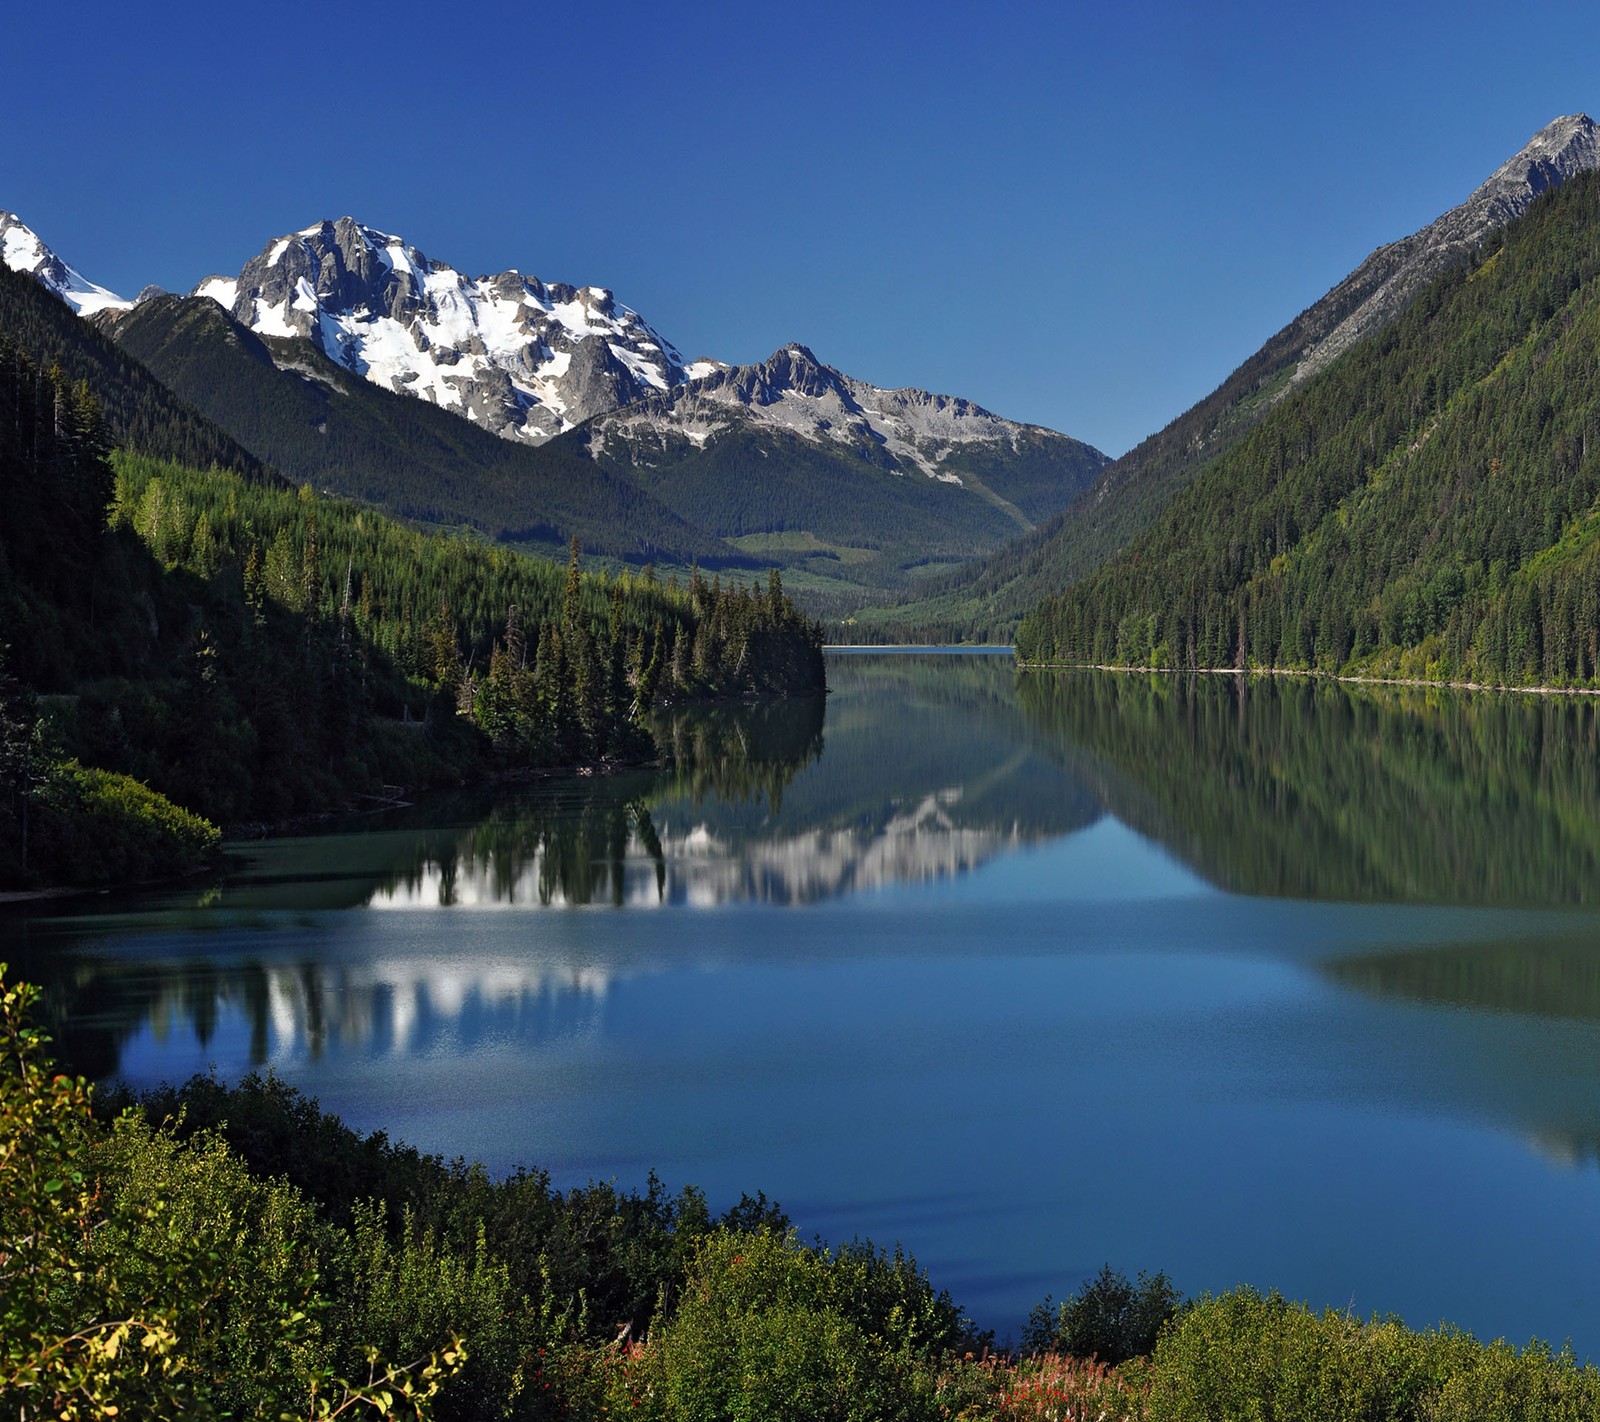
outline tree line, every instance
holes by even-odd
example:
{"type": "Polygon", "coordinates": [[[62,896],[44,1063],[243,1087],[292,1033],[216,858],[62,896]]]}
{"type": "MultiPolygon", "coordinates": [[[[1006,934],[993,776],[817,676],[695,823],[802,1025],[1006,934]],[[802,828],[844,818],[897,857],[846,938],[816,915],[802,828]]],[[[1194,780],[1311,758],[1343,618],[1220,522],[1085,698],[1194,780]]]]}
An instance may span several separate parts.
{"type": "MultiPolygon", "coordinates": [[[[0,342],[0,619],[13,689],[4,702],[8,744],[32,744],[38,723],[48,723],[56,757],[128,775],[214,822],[275,821],[400,786],[450,783],[520,768],[648,758],[657,753],[650,720],[657,708],[690,699],[817,693],[824,687],[820,629],[793,607],[775,573],[755,588],[700,575],[661,583],[649,569],[612,576],[583,572],[575,542],[566,569],[470,538],[420,533],[358,506],[220,469],[198,470],[117,449],[88,389],[0,342]]],[[[0,860],[18,874],[23,800],[38,795],[16,750],[0,778],[0,860]]]]}

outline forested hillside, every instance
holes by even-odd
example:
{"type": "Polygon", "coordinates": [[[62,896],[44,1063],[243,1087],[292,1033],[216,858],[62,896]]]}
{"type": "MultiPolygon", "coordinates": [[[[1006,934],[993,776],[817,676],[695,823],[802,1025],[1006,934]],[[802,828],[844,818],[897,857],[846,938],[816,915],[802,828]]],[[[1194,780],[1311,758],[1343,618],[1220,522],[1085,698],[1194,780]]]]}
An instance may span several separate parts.
{"type": "Polygon", "coordinates": [[[57,368],[70,386],[83,381],[90,390],[113,439],[126,448],[158,458],[171,459],[202,468],[215,466],[233,470],[257,481],[273,477],[262,461],[154,377],[141,363],[122,350],[29,275],[13,271],[0,262],[0,333],[14,349],[27,353],[41,369],[57,368]]]}
{"type": "Polygon", "coordinates": [[[1524,684],[1600,685],[1600,365],[1600,179],[1584,174],[1550,195],[1486,246],[1474,268],[1447,276],[1421,296],[1404,317],[1284,400],[1263,423],[1193,480],[1148,531],[1096,574],[1042,605],[1023,622],[1016,642],[1024,660],[1174,666],[1264,666],[1524,684]]]}
{"type": "Polygon", "coordinates": [[[550,554],[577,536],[586,549],[641,564],[652,559],[724,567],[759,565],[670,510],[626,475],[608,472],[564,441],[540,448],[504,439],[449,410],[408,395],[392,393],[337,365],[307,340],[256,336],[208,298],[163,296],[98,320],[122,348],[144,362],[167,385],[292,481],[360,500],[409,520],[450,529],[469,524],[487,537],[550,554]]]}
{"type": "MultiPolygon", "coordinates": [[[[0,352],[0,540],[0,639],[9,644],[0,681],[0,876],[20,881],[63,869],[71,836],[51,831],[51,813],[72,797],[72,761],[126,775],[213,821],[276,820],[396,786],[451,782],[519,767],[637,759],[656,754],[648,723],[653,706],[678,698],[820,691],[823,679],[819,629],[793,609],[774,576],[758,591],[693,577],[687,586],[661,585],[650,572],[614,579],[581,574],[576,544],[566,569],[466,539],[424,535],[351,505],[217,470],[205,472],[116,450],[91,394],[6,342],[0,352]]],[[[116,877],[118,867],[101,863],[87,877],[116,877]]]]}

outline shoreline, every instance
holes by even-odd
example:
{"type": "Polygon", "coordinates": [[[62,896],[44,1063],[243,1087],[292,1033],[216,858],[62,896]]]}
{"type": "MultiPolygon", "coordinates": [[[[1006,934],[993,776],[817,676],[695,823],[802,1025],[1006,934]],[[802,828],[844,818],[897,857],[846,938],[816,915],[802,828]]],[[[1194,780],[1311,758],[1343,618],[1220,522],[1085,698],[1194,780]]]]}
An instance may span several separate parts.
{"type": "Polygon", "coordinates": [[[1018,669],[1024,671],[1088,670],[1124,674],[1163,675],[1252,676],[1294,678],[1329,681],[1357,685],[1411,687],[1425,689],[1504,693],[1524,695],[1600,697],[1600,687],[1565,687],[1546,685],[1527,685],[1344,674],[1308,669],[1265,667],[1195,667],[1187,668],[1089,663],[1034,662],[1018,659],[1018,669]]]}
{"type": "Polygon", "coordinates": [[[18,903],[104,893],[109,892],[109,886],[88,886],[80,888],[58,887],[24,890],[0,890],[0,906],[18,903]]]}

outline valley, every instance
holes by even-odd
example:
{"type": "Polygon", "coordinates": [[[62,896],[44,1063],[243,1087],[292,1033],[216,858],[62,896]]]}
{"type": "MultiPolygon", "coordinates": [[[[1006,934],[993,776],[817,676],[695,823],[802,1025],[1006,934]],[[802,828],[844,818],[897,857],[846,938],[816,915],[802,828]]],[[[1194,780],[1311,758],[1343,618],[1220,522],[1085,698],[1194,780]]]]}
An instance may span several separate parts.
{"type": "MultiPolygon", "coordinates": [[[[9,212],[0,212],[0,1026],[1,1216],[46,1221],[22,1240],[49,1288],[5,1294],[0,1386],[106,1401],[123,1416],[269,1416],[305,1401],[424,1418],[1037,1422],[1067,1414],[1142,1421],[1600,1417],[1600,1319],[1593,1293],[1600,995],[1593,959],[1600,822],[1600,127],[1559,116],[1439,217],[1374,251],[1187,409],[1119,455],[960,396],[855,377],[779,329],[748,359],[688,356],[610,286],[461,268],[349,215],[266,237],[239,269],[118,296],[9,212]],[[144,1311],[65,1382],[48,1368],[104,1329],[79,1317],[96,1289],[144,1311]]],[[[1009,277],[997,228],[992,266],[928,285],[963,357],[1015,339],[1041,308],[1009,277]]],[[[1060,330],[1051,339],[1115,347],[1115,331],[1060,330]]]]}

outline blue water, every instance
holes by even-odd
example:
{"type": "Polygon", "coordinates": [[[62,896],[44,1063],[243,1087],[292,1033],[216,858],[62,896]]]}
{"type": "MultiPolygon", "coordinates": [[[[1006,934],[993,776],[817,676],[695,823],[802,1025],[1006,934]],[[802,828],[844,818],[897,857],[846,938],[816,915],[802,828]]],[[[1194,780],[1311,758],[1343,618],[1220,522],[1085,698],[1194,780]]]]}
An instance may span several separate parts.
{"type": "Polygon", "coordinates": [[[269,1066],[351,1122],[434,1152],[548,1169],[557,1182],[696,1183],[719,1205],[758,1189],[781,1202],[804,1234],[903,1243],[979,1322],[1014,1335],[1034,1302],[1070,1291],[1101,1266],[1165,1271],[1189,1294],[1248,1282],[1312,1302],[1523,1340],[1535,1334],[1600,1356],[1600,1026],[1582,1001],[1554,1011],[1520,987],[1600,942],[1600,916],[1580,905],[1484,903],[1471,892],[1368,902],[1246,891],[1187,830],[1162,838],[1129,827],[1178,818],[1151,781],[1020,713],[1005,659],[837,658],[820,744],[791,757],[779,808],[749,791],[691,794],[677,778],[534,788],[486,813],[454,807],[253,848],[219,891],[125,901],[18,923],[28,952],[74,963],[85,1031],[133,1083],[269,1066]],[[579,890],[549,866],[563,855],[601,869],[579,890]],[[570,829],[612,815],[627,837],[570,829]]]}

